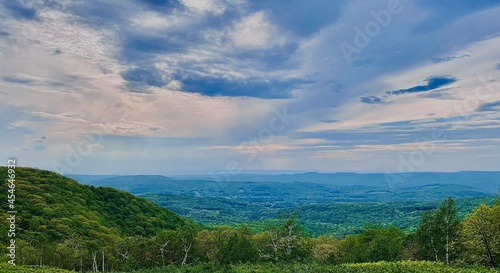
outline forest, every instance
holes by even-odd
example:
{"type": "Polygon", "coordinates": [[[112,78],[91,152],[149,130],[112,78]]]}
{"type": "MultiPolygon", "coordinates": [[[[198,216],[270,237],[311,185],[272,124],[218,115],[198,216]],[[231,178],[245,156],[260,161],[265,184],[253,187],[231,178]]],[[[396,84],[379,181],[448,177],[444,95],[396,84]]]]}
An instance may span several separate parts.
{"type": "MultiPolygon", "coordinates": [[[[369,202],[342,202],[308,205],[293,207],[273,207],[256,203],[220,197],[200,197],[184,195],[160,194],[144,194],[139,196],[143,197],[162,207],[167,208],[184,217],[206,226],[213,226],[228,225],[232,227],[247,226],[254,232],[262,232],[265,226],[276,222],[281,214],[295,214],[309,236],[331,235],[341,237],[355,233],[360,233],[365,223],[379,224],[398,227],[406,232],[415,232],[423,212],[437,208],[443,199],[428,201],[369,202]]],[[[459,216],[462,218],[480,204],[492,205],[496,200],[493,196],[481,197],[462,198],[455,200],[459,216]]]]}
{"type": "MultiPolygon", "coordinates": [[[[28,270],[35,272],[65,272],[58,269],[82,272],[127,272],[141,270],[147,272],[308,272],[497,272],[500,265],[500,201],[492,199],[483,203],[479,201],[468,213],[461,212],[454,198],[442,199],[437,206],[426,207],[419,217],[414,230],[400,228],[391,224],[365,222],[362,228],[349,234],[326,234],[318,236],[309,233],[297,212],[283,212],[273,220],[266,223],[257,231],[243,224],[236,226],[209,226],[195,223],[180,216],[147,200],[113,188],[82,185],[73,180],[53,172],[27,168],[16,168],[16,203],[18,223],[18,234],[16,238],[16,264],[15,268],[8,267],[6,255],[2,255],[1,272],[24,272],[28,270]]],[[[7,168],[0,167],[2,192],[7,192],[7,168]]],[[[6,236],[2,236],[1,247],[5,252],[7,245],[6,236]]],[[[2,224],[0,232],[7,235],[7,226],[2,224]]],[[[7,204],[6,194],[0,197],[1,204],[7,204]]],[[[335,207],[331,207],[329,217],[335,217],[335,207]]],[[[298,213],[308,213],[304,210],[298,213]]]]}

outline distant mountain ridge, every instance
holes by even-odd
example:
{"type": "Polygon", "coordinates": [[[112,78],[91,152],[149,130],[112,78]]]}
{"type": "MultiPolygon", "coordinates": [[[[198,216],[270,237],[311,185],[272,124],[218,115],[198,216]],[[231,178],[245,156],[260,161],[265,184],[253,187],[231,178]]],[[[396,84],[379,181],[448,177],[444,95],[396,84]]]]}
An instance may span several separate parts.
{"type": "Polygon", "coordinates": [[[343,235],[360,231],[366,222],[379,223],[387,225],[393,224],[406,230],[414,230],[422,212],[434,208],[444,199],[450,196],[456,199],[460,205],[462,214],[469,212],[471,208],[480,203],[491,203],[499,183],[500,172],[461,172],[457,173],[416,173],[400,175],[399,184],[386,179],[392,174],[374,173],[309,173],[274,175],[244,174],[231,176],[231,181],[216,181],[210,175],[175,176],[169,177],[156,175],[98,176],[84,176],[80,182],[96,186],[105,186],[117,188],[146,198],[156,204],[169,209],[185,217],[207,225],[232,225],[249,224],[254,230],[260,230],[269,219],[274,219],[283,213],[297,213],[309,232],[316,235],[329,234],[343,235]]]}
{"type": "MultiPolygon", "coordinates": [[[[497,191],[500,184],[500,172],[460,172],[456,173],[413,173],[399,183],[391,184],[387,178],[388,174],[378,173],[359,174],[355,173],[312,173],[273,175],[254,175],[245,174],[232,176],[230,181],[217,181],[209,180],[209,176],[171,177],[156,175],[137,175],[98,177],[93,178],[88,176],[79,182],[90,185],[111,187],[127,191],[137,195],[148,194],[172,194],[189,195],[201,197],[220,197],[284,207],[306,205],[316,203],[349,202],[380,202],[403,201],[425,201],[440,200],[449,196],[460,198],[491,196],[497,191]]],[[[74,178],[78,180],[78,176],[67,175],[74,178]]]]}
{"type": "MultiPolygon", "coordinates": [[[[277,175],[259,174],[242,174],[232,175],[229,177],[231,181],[273,182],[303,182],[323,184],[331,184],[345,186],[359,185],[378,186],[388,185],[390,177],[397,177],[400,182],[397,187],[411,187],[432,184],[453,184],[471,186],[486,191],[494,192],[499,190],[500,184],[500,171],[462,171],[460,172],[425,172],[403,173],[328,173],[310,172],[294,174],[281,174],[277,175]]],[[[172,177],[185,180],[190,179],[212,180],[217,179],[224,181],[228,178],[221,175],[221,177],[207,175],[194,175],[190,176],[182,176],[172,177]]]]}

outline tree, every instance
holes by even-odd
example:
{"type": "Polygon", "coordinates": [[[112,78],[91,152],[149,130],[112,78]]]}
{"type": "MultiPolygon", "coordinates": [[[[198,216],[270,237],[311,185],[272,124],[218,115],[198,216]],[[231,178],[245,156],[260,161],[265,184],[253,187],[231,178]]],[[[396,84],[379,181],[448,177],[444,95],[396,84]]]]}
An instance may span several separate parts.
{"type": "Polygon", "coordinates": [[[424,259],[439,261],[445,261],[448,265],[451,260],[456,258],[459,251],[459,239],[460,221],[458,217],[457,209],[454,200],[450,197],[443,202],[437,210],[427,211],[423,214],[418,228],[416,234],[416,239],[420,247],[420,253],[424,259]]]}
{"type": "Polygon", "coordinates": [[[362,244],[366,249],[366,261],[374,262],[381,261],[396,261],[401,259],[404,251],[404,243],[406,236],[404,232],[398,228],[393,226],[387,228],[376,226],[368,226],[359,236],[362,244]]]}
{"type": "Polygon", "coordinates": [[[195,247],[195,251],[197,256],[202,262],[206,262],[215,261],[217,256],[216,241],[214,232],[204,229],[197,233],[195,240],[196,242],[195,247]]]}
{"type": "Polygon", "coordinates": [[[175,261],[175,251],[174,247],[177,243],[177,232],[172,230],[164,230],[157,233],[153,240],[156,253],[159,253],[157,264],[159,264],[162,266],[166,266],[168,262],[168,264],[173,264],[175,261]]]}
{"type": "Polygon", "coordinates": [[[427,211],[422,214],[420,223],[416,232],[416,236],[420,251],[421,258],[429,260],[434,260],[437,262],[439,259],[439,243],[440,237],[438,225],[436,225],[436,216],[434,211],[427,211]]]}
{"type": "Polygon", "coordinates": [[[357,235],[348,235],[342,240],[341,240],[339,244],[340,260],[343,263],[356,263],[365,261],[365,255],[364,253],[365,249],[357,235]]]}
{"type": "Polygon", "coordinates": [[[437,218],[441,224],[440,228],[444,234],[445,246],[445,258],[446,264],[449,264],[451,256],[455,253],[456,246],[458,242],[459,236],[459,230],[460,220],[458,217],[457,209],[453,199],[449,196],[442,204],[439,208],[437,212],[437,218]]]}
{"type": "Polygon", "coordinates": [[[311,253],[309,249],[310,245],[304,238],[306,234],[305,230],[297,220],[296,214],[291,216],[283,215],[282,225],[270,225],[266,226],[265,231],[254,238],[258,251],[260,259],[273,261],[290,260],[296,260],[305,259],[307,255],[311,253]]]}
{"type": "Polygon", "coordinates": [[[469,214],[467,216],[463,224],[462,232],[463,241],[469,257],[491,266],[496,267],[500,265],[500,205],[489,206],[481,204],[476,210],[469,214]]]}
{"type": "Polygon", "coordinates": [[[339,256],[339,240],[336,238],[328,236],[321,236],[313,240],[312,255],[314,259],[320,262],[327,262],[332,263],[336,262],[339,256]]]}
{"type": "Polygon", "coordinates": [[[396,227],[390,227],[386,228],[374,225],[367,225],[361,234],[357,235],[350,235],[340,242],[340,246],[342,257],[342,262],[366,262],[389,261],[396,261],[402,259],[404,251],[404,244],[406,235],[403,231],[396,227]]]}
{"type": "Polygon", "coordinates": [[[185,227],[177,231],[179,240],[180,240],[180,245],[179,245],[181,253],[182,253],[182,258],[181,265],[183,266],[187,266],[191,263],[188,263],[190,255],[193,251],[192,251],[195,240],[195,236],[196,234],[194,229],[189,227],[185,227]]]}

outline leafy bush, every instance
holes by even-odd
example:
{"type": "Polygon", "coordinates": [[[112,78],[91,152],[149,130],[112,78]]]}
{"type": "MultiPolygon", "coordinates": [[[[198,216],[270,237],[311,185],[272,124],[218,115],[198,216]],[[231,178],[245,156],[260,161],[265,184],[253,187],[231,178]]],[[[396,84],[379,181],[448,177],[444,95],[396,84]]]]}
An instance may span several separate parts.
{"type": "Polygon", "coordinates": [[[318,264],[288,264],[284,263],[270,264],[253,264],[226,266],[208,265],[200,265],[182,268],[174,267],[169,267],[143,271],[139,273],[159,273],[163,272],[176,273],[258,273],[328,273],[499,273],[497,270],[480,267],[459,267],[447,266],[441,263],[404,261],[406,262],[381,262],[373,263],[345,264],[333,266],[318,264]]]}

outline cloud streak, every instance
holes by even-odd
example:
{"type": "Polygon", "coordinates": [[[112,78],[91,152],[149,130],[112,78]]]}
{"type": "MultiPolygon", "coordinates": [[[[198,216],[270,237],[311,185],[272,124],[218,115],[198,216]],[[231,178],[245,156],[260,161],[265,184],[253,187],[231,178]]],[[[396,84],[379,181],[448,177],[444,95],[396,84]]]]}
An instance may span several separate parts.
{"type": "Polygon", "coordinates": [[[410,88],[402,89],[391,91],[386,91],[384,96],[382,98],[374,96],[366,97],[361,97],[361,102],[368,104],[374,104],[383,102],[387,99],[392,96],[396,96],[405,94],[418,93],[430,91],[449,85],[457,81],[456,79],[450,76],[433,76],[426,79],[426,84],[420,85],[415,86],[410,88]]]}

